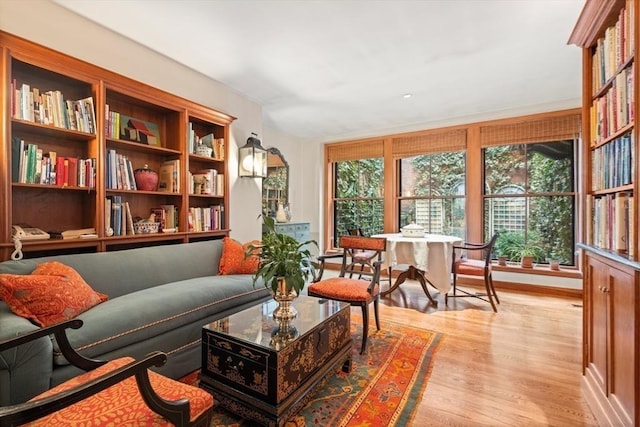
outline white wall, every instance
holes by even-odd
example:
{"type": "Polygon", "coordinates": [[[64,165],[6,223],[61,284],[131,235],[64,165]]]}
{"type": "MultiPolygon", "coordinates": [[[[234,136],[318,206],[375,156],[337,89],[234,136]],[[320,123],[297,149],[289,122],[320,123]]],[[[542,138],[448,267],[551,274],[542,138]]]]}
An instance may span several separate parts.
{"type": "MultiPolygon", "coordinates": [[[[260,237],[261,225],[255,220],[261,209],[261,180],[244,178],[239,181],[237,174],[237,146],[243,146],[251,132],[262,133],[262,110],[261,106],[227,87],[168,58],[142,46],[129,39],[116,34],[49,1],[43,0],[15,1],[0,0],[0,29],[104,68],[226,113],[238,118],[232,123],[229,152],[230,171],[230,219],[231,235],[242,242],[260,237]]],[[[297,163],[294,158],[291,163],[297,163]]]]}

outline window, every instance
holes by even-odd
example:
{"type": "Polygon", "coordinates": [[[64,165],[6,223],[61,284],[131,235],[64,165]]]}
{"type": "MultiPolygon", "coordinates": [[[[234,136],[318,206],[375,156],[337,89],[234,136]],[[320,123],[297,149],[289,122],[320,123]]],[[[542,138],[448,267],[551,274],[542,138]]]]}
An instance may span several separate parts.
{"type": "Polygon", "coordinates": [[[496,244],[496,255],[505,255],[509,261],[519,261],[523,250],[529,250],[535,257],[535,262],[544,263],[551,257],[559,258],[564,265],[574,265],[574,228],[576,198],[574,177],[574,141],[570,140],[539,143],[504,145],[488,147],[483,150],[484,174],[483,218],[485,235],[490,236],[496,231],[501,234],[496,244]]]}
{"type": "Polygon", "coordinates": [[[334,163],[334,192],[333,207],[334,211],[333,238],[333,246],[337,248],[339,236],[349,234],[349,230],[361,229],[365,236],[384,232],[383,221],[384,216],[383,209],[383,161],[381,157],[356,160],[342,161],[334,163]]]}
{"type": "Polygon", "coordinates": [[[411,223],[423,226],[428,233],[454,235],[465,239],[465,152],[459,152],[445,152],[421,155],[400,159],[400,170],[398,206],[399,212],[399,228],[411,223]]]}

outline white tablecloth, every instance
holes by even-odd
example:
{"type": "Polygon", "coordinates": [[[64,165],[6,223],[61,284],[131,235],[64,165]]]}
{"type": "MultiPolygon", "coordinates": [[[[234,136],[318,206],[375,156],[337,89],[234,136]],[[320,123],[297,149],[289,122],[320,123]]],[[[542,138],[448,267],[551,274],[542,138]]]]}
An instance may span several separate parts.
{"type": "Polygon", "coordinates": [[[402,265],[411,265],[424,272],[427,280],[442,293],[447,293],[451,286],[452,245],[462,244],[462,239],[452,236],[433,234],[428,234],[423,237],[403,237],[401,233],[394,233],[390,234],[379,234],[371,237],[383,237],[387,239],[387,248],[383,267],[402,265]]]}

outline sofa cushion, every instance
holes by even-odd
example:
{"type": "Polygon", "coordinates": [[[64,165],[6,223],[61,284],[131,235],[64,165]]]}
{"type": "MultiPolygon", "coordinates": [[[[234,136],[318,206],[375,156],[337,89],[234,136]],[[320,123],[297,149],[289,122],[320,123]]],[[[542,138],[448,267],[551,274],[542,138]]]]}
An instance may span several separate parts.
{"type": "MultiPolygon", "coordinates": [[[[250,275],[201,277],[162,285],[128,294],[124,296],[111,299],[78,316],[83,322],[83,327],[76,330],[68,330],[67,334],[73,347],[87,357],[97,358],[114,351],[174,330],[184,325],[193,323],[203,325],[214,315],[268,295],[262,285],[254,287],[250,275]]],[[[58,365],[68,364],[54,343],[54,363],[58,365]]],[[[167,351],[167,348],[156,348],[155,350],[167,351]]]]}
{"type": "Polygon", "coordinates": [[[253,241],[243,244],[229,237],[225,237],[223,240],[223,248],[220,260],[219,274],[223,275],[242,274],[253,274],[258,270],[260,261],[257,255],[252,255],[248,257],[245,257],[246,250],[250,245],[254,245],[260,243],[259,241],[253,241]]]}
{"type": "Polygon", "coordinates": [[[4,274],[0,275],[0,297],[14,313],[22,317],[29,319],[40,326],[48,326],[66,320],[71,319],[90,308],[108,299],[106,295],[94,291],[74,269],[58,262],[46,262],[38,265],[30,275],[22,275],[4,274]]]}

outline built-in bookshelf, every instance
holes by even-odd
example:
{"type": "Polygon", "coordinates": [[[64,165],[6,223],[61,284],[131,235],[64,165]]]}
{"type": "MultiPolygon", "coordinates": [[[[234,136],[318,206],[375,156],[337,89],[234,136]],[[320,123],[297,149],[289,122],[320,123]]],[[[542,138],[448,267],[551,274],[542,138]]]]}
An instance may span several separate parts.
{"type": "Polygon", "coordinates": [[[639,106],[638,68],[635,62],[638,43],[638,20],[639,0],[587,1],[569,41],[583,49],[583,110],[581,167],[583,203],[581,250],[584,282],[583,365],[585,396],[602,425],[638,425],[640,421],[640,367],[637,362],[639,355],[639,283],[640,268],[638,249],[638,131],[634,118],[639,106]]]}
{"type": "Polygon", "coordinates": [[[219,238],[228,235],[228,183],[226,146],[233,117],[0,31],[0,49],[2,56],[0,98],[7,101],[0,122],[4,130],[1,149],[4,167],[0,181],[3,202],[0,208],[0,257],[7,260],[14,249],[11,225],[16,224],[27,225],[60,235],[64,231],[95,228],[96,232],[78,239],[24,240],[21,246],[25,257],[64,253],[114,250],[139,246],[219,238]],[[137,188],[135,179],[136,169],[158,173],[158,185],[154,188],[137,188]],[[161,223],[159,227],[133,227],[134,223],[143,220],[161,223]],[[211,146],[211,154],[204,150],[201,146],[211,146]]]}

